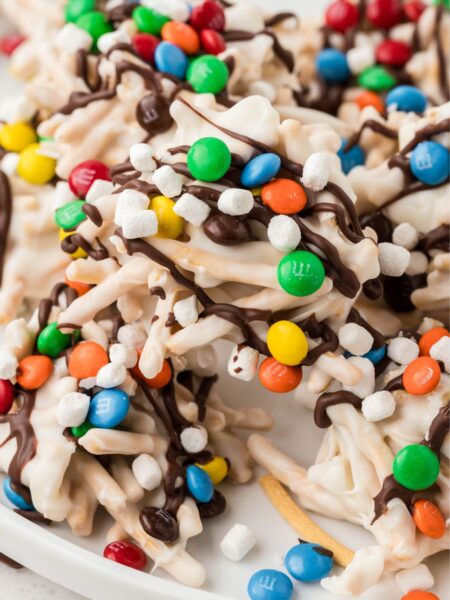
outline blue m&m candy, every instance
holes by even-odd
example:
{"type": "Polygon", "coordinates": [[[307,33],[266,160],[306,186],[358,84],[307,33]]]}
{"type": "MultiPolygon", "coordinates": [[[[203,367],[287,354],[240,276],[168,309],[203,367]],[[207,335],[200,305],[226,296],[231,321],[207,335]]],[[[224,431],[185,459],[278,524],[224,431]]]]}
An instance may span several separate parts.
{"type": "Polygon", "coordinates": [[[417,179],[423,183],[432,186],[441,184],[449,177],[450,169],[450,154],[447,148],[438,142],[430,141],[424,141],[417,145],[413,151],[410,158],[410,167],[412,172],[417,179]]]}
{"type": "Polygon", "coordinates": [[[277,174],[281,166],[281,160],[279,156],[273,153],[267,153],[263,154],[260,154],[249,161],[244,168],[241,175],[241,183],[248,188],[259,187],[268,182],[277,174]]]}
{"type": "Polygon", "coordinates": [[[338,152],[338,155],[341,161],[342,170],[347,175],[351,170],[357,166],[364,165],[365,161],[365,155],[363,149],[357,144],[351,147],[348,151],[343,151],[347,143],[347,139],[343,139],[341,146],[338,152]]]}
{"type": "Polygon", "coordinates": [[[248,595],[251,600],[290,600],[293,593],[293,586],[292,582],[287,575],[280,571],[271,569],[263,569],[253,574],[249,581],[247,588],[248,595]]]}
{"type": "Polygon", "coordinates": [[[402,85],[394,88],[387,94],[386,103],[387,108],[390,109],[407,112],[423,113],[427,104],[427,99],[424,93],[414,86],[406,85],[402,85]]]}
{"type": "Polygon", "coordinates": [[[123,390],[112,388],[114,389],[105,389],[98,393],[92,398],[88,414],[88,420],[94,427],[101,428],[113,428],[120,424],[127,415],[129,408],[129,396],[123,390]]]}
{"type": "Polygon", "coordinates": [[[317,544],[309,543],[300,543],[289,550],[285,557],[285,566],[290,575],[295,579],[305,582],[311,582],[318,581],[327,576],[331,570],[333,565],[332,553],[317,544]]]}
{"type": "Polygon", "coordinates": [[[154,55],[154,61],[159,71],[172,75],[180,79],[184,79],[188,65],[188,59],[185,53],[177,46],[169,42],[165,41],[157,45],[154,55]]]}
{"type": "Polygon", "coordinates": [[[201,503],[209,503],[214,494],[214,487],[211,478],[207,472],[195,465],[189,465],[186,470],[186,481],[189,491],[196,500],[201,503]]]}
{"type": "Polygon", "coordinates": [[[33,505],[28,503],[21,495],[14,491],[11,485],[11,477],[6,477],[3,482],[3,492],[6,497],[13,505],[22,510],[32,510],[34,509],[33,505]]]}
{"type": "Polygon", "coordinates": [[[367,358],[369,360],[375,365],[377,365],[385,358],[387,346],[385,345],[382,346],[378,348],[373,348],[363,355],[363,358],[367,358]]]}
{"type": "Polygon", "coordinates": [[[319,52],[316,58],[316,68],[322,79],[329,83],[336,84],[344,83],[350,78],[351,74],[347,59],[345,54],[337,49],[328,48],[319,52]]]}

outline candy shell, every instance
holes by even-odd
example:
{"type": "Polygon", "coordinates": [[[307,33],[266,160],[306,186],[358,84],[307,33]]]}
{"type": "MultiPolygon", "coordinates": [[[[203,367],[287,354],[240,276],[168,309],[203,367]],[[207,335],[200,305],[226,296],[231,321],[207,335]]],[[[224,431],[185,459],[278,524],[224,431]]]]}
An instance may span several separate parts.
{"type": "Polygon", "coordinates": [[[10,477],[6,477],[3,481],[3,491],[6,498],[16,507],[21,510],[33,510],[34,506],[26,501],[23,497],[12,488],[12,481],[10,477]]]}
{"type": "Polygon", "coordinates": [[[113,31],[113,26],[107,21],[104,13],[100,11],[93,11],[82,14],[76,21],[76,26],[85,31],[92,37],[93,41],[92,46],[92,50],[96,50],[99,38],[105,34],[113,31]]]}
{"type": "Polygon", "coordinates": [[[72,339],[72,335],[70,334],[62,333],[57,327],[58,323],[54,322],[45,327],[40,333],[37,339],[37,348],[39,352],[52,358],[56,358],[60,353],[71,345],[72,339]]]}
{"type": "Polygon", "coordinates": [[[285,365],[292,366],[298,365],[305,357],[308,351],[308,344],[305,335],[300,327],[290,321],[284,320],[280,320],[271,325],[267,333],[267,342],[269,350],[274,358],[279,362],[285,365]]]}
{"type": "Polygon", "coordinates": [[[223,9],[219,3],[207,0],[206,1],[193,8],[190,17],[190,23],[196,30],[200,31],[206,29],[211,29],[217,31],[223,31],[225,24],[225,14],[223,9]]]}
{"type": "Polygon", "coordinates": [[[272,569],[263,569],[253,574],[249,581],[247,588],[248,597],[252,600],[291,600],[293,592],[293,586],[292,582],[287,575],[280,571],[272,569]]]}
{"type": "Polygon", "coordinates": [[[193,177],[201,181],[210,182],[218,180],[226,174],[231,164],[231,154],[227,146],[221,139],[213,137],[206,137],[198,140],[192,145],[187,154],[187,165],[193,177]]]}
{"type": "Polygon", "coordinates": [[[196,500],[201,503],[209,503],[214,494],[214,487],[210,477],[206,471],[195,465],[189,465],[186,470],[186,483],[189,491],[196,500]]]}
{"type": "Polygon", "coordinates": [[[440,600],[438,596],[437,596],[433,593],[425,591],[419,590],[413,590],[402,596],[401,600],[440,600]]]}
{"type": "Polygon", "coordinates": [[[137,363],[130,371],[138,378],[146,382],[147,385],[152,388],[159,389],[165,387],[170,381],[172,377],[172,370],[170,365],[168,361],[164,359],[162,370],[153,378],[148,378],[144,377],[137,363]]]}
{"type": "Polygon", "coordinates": [[[228,473],[229,469],[228,463],[224,458],[219,456],[216,456],[208,462],[203,464],[197,463],[196,462],[196,466],[204,470],[210,477],[213,485],[217,485],[224,480],[228,473]]]}
{"type": "Polygon", "coordinates": [[[66,278],[64,279],[64,283],[70,288],[76,291],[78,295],[78,296],[82,296],[90,290],[92,286],[88,284],[82,282],[76,281],[72,281],[66,278]]]}
{"type": "Polygon", "coordinates": [[[406,112],[414,112],[420,114],[424,112],[427,104],[427,99],[424,93],[416,87],[408,85],[402,85],[394,88],[387,94],[386,101],[386,105],[388,109],[393,109],[406,112]]]}
{"type": "Polygon", "coordinates": [[[147,557],[141,548],[132,542],[126,541],[116,541],[109,544],[104,548],[103,555],[105,558],[137,570],[144,570],[147,562],[147,557]]]}
{"type": "Polygon", "coordinates": [[[54,218],[57,226],[65,230],[74,230],[81,222],[87,218],[82,209],[85,203],[83,200],[74,200],[58,208],[55,212],[54,218]]]}
{"type": "Polygon", "coordinates": [[[402,383],[405,390],[411,394],[416,395],[422,395],[432,392],[439,384],[441,376],[441,372],[438,362],[430,357],[426,356],[420,356],[407,365],[402,378],[402,383]]]}
{"type": "Polygon", "coordinates": [[[333,561],[332,554],[318,544],[310,543],[300,543],[289,550],[285,557],[285,566],[291,577],[297,580],[305,582],[314,582],[319,581],[330,573],[333,566],[333,561]]]}
{"type": "Polygon", "coordinates": [[[289,179],[278,178],[263,186],[261,192],[261,196],[263,203],[270,207],[275,213],[288,215],[300,212],[306,205],[307,201],[307,197],[305,192],[301,185],[297,182],[289,179]]]}
{"type": "Polygon", "coordinates": [[[170,21],[169,17],[165,16],[150,8],[143,6],[137,6],[132,13],[132,18],[137,28],[141,32],[148,33],[156,36],[160,36],[162,28],[166,23],[170,21]]]}
{"type": "Polygon", "coordinates": [[[386,91],[394,87],[397,82],[396,78],[392,75],[383,67],[379,65],[375,65],[367,68],[358,75],[358,85],[366,89],[373,91],[386,91]]]}
{"type": "Polygon", "coordinates": [[[289,366],[282,364],[272,357],[267,357],[261,364],[259,370],[259,380],[266,389],[275,393],[286,393],[292,391],[301,383],[302,377],[302,371],[301,367],[289,366]]]}
{"type": "Polygon", "coordinates": [[[72,427],[71,429],[71,433],[74,437],[79,438],[85,435],[89,430],[93,428],[93,425],[87,421],[86,420],[83,424],[77,427],[72,427]]]}
{"type": "Polygon", "coordinates": [[[155,196],[150,203],[150,209],[154,211],[156,214],[158,222],[158,230],[157,237],[160,237],[170,239],[177,239],[183,230],[184,222],[182,218],[174,212],[175,202],[170,198],[163,196],[155,196]]]}
{"type": "Polygon", "coordinates": [[[201,45],[204,50],[207,54],[216,55],[220,54],[221,52],[225,51],[226,47],[225,41],[220,33],[212,29],[203,29],[200,33],[200,39],[201,45]]]}
{"type": "Polygon", "coordinates": [[[410,21],[417,22],[423,12],[427,8],[427,4],[426,4],[420,0],[409,0],[403,3],[403,9],[406,15],[410,21]]]}
{"type": "Polygon", "coordinates": [[[323,284],[325,277],[325,270],[322,261],[314,254],[308,251],[297,250],[288,254],[282,258],[278,265],[277,272],[279,285],[283,290],[292,295],[301,297],[310,295],[317,291],[323,284]]]}
{"type": "Polygon", "coordinates": [[[374,107],[378,112],[383,113],[385,108],[383,100],[379,95],[373,92],[368,91],[364,91],[359,94],[355,100],[361,110],[362,110],[368,106],[374,107]]]}
{"type": "Polygon", "coordinates": [[[347,139],[343,139],[338,153],[341,163],[342,171],[347,175],[354,167],[364,165],[365,161],[365,154],[363,149],[357,144],[353,146],[348,150],[344,152],[344,149],[347,143],[347,139]]]}
{"type": "Polygon", "coordinates": [[[435,483],[438,477],[440,469],[439,460],[437,456],[429,447],[419,444],[412,444],[404,447],[396,454],[393,463],[393,474],[396,481],[408,489],[416,491],[427,489],[435,483]]]}
{"type": "Polygon", "coordinates": [[[17,378],[18,385],[27,390],[34,390],[40,388],[50,376],[53,370],[53,363],[48,356],[38,355],[31,355],[22,359],[19,363],[17,378]]]}
{"type": "Polygon", "coordinates": [[[414,502],[412,514],[413,514],[413,519],[419,531],[426,536],[435,539],[439,539],[445,534],[446,528],[445,520],[439,508],[433,503],[425,499],[420,499],[414,502]]]}
{"type": "Polygon", "coordinates": [[[95,10],[95,0],[69,0],[65,6],[64,11],[65,18],[66,22],[70,22],[75,23],[80,16],[87,13],[91,12],[95,10]]]}
{"type": "Polygon", "coordinates": [[[217,94],[224,90],[227,84],[229,77],[229,72],[225,63],[216,56],[210,54],[206,54],[192,60],[188,68],[186,78],[189,83],[197,93],[206,93],[217,94]]]}
{"type": "Polygon", "coordinates": [[[94,181],[98,179],[109,181],[111,180],[109,169],[103,162],[96,160],[87,160],[80,163],[73,168],[69,175],[68,181],[71,191],[79,198],[84,199],[94,181]]]}
{"type": "Polygon", "coordinates": [[[372,0],[367,4],[366,13],[367,18],[371,24],[380,29],[389,29],[398,24],[401,20],[403,15],[402,4],[401,0],[372,0]]]}
{"type": "Polygon", "coordinates": [[[133,36],[132,40],[132,44],[138,55],[146,61],[152,63],[154,62],[154,55],[156,48],[160,43],[160,39],[155,36],[151,34],[145,33],[138,33],[133,36]]]}
{"type": "Polygon", "coordinates": [[[418,144],[412,152],[410,159],[410,167],[412,172],[417,179],[423,183],[430,186],[440,185],[448,179],[450,172],[450,153],[448,149],[440,143],[432,141],[425,141],[418,144]]]}
{"type": "Polygon", "coordinates": [[[277,154],[271,153],[263,153],[265,154],[260,154],[251,159],[245,166],[241,174],[241,183],[248,188],[252,188],[261,186],[269,182],[278,172],[281,166],[281,159],[277,154]]]}
{"type": "Polygon", "coordinates": [[[74,346],[70,355],[68,363],[68,370],[70,375],[79,379],[83,379],[96,376],[99,370],[109,362],[108,356],[104,348],[98,343],[91,341],[85,341],[74,346]]]}
{"type": "Polygon", "coordinates": [[[337,32],[344,33],[349,29],[357,25],[359,17],[359,11],[356,5],[346,0],[337,0],[331,3],[328,7],[325,14],[325,19],[327,26],[337,32]]]}
{"type": "Polygon", "coordinates": [[[318,73],[323,80],[331,84],[341,84],[345,82],[350,78],[351,74],[346,55],[341,51],[331,48],[326,48],[318,53],[316,57],[316,66],[318,73]]]}
{"type": "Polygon", "coordinates": [[[0,415],[6,415],[10,410],[13,404],[14,400],[14,389],[10,381],[4,379],[0,379],[0,415]]]}
{"type": "Polygon", "coordinates": [[[396,40],[392,40],[388,39],[381,42],[376,49],[376,58],[379,63],[396,67],[401,67],[408,61],[411,56],[411,49],[409,45],[404,42],[396,40]]]}
{"type": "Polygon", "coordinates": [[[27,38],[24,35],[14,34],[8,34],[4,36],[0,39],[0,52],[7,56],[11,56],[14,52],[22,43],[26,41],[27,38]]]}
{"type": "Polygon", "coordinates": [[[432,346],[436,343],[443,337],[450,336],[450,331],[443,327],[434,327],[422,335],[419,341],[419,348],[421,356],[429,356],[432,346]]]}
{"type": "Polygon", "coordinates": [[[165,24],[161,31],[161,35],[162,39],[175,45],[187,54],[194,54],[198,52],[200,45],[199,35],[193,28],[185,23],[173,21],[165,24]]]}
{"type": "Polygon", "coordinates": [[[130,403],[128,394],[119,389],[111,388],[113,389],[105,389],[98,393],[92,398],[88,415],[88,420],[94,427],[112,429],[121,423],[128,413],[130,403]]]}
{"type": "Polygon", "coordinates": [[[43,185],[52,180],[56,172],[56,160],[40,153],[42,148],[38,142],[27,146],[20,154],[17,168],[17,172],[20,177],[29,183],[39,185],[43,185]]]}
{"type": "Polygon", "coordinates": [[[20,122],[9,124],[4,124],[0,129],[0,145],[5,150],[9,152],[20,152],[30,145],[37,142],[37,136],[35,131],[29,124],[20,122]]]}
{"type": "Polygon", "coordinates": [[[188,60],[186,54],[177,46],[170,42],[164,41],[159,44],[156,49],[154,55],[154,61],[159,71],[170,74],[179,79],[184,79],[188,65],[188,60]]]}

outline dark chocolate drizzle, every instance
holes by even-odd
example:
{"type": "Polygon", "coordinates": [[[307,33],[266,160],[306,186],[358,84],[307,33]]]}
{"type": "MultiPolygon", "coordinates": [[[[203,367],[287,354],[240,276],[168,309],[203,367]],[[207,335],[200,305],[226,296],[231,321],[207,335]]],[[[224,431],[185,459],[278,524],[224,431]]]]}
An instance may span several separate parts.
{"type": "Polygon", "coordinates": [[[12,213],[12,195],[9,180],[4,172],[0,170],[0,286],[1,288],[3,274],[4,264],[6,256],[8,241],[8,237],[10,228],[12,213]]]}
{"type": "Polygon", "coordinates": [[[395,130],[374,119],[368,119],[361,125],[360,129],[351,136],[349,138],[344,149],[345,152],[347,152],[357,144],[358,144],[365,129],[369,129],[390,139],[397,140],[398,138],[398,132],[395,130]]]}
{"type": "Polygon", "coordinates": [[[317,427],[324,429],[330,427],[332,423],[327,413],[327,409],[328,407],[344,403],[349,404],[359,409],[363,400],[350,391],[340,390],[333,392],[328,392],[324,393],[317,399],[314,411],[314,421],[317,427]]]}

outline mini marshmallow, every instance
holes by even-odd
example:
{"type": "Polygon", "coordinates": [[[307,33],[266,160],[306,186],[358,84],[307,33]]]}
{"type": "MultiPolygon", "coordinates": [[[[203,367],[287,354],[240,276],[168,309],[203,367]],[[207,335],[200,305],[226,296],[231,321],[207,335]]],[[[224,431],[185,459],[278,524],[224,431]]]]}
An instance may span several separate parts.
{"type": "Polygon", "coordinates": [[[11,176],[16,174],[20,157],[19,153],[9,152],[0,160],[0,168],[6,175],[11,176]]]}
{"type": "Polygon", "coordinates": [[[410,255],[410,260],[405,272],[408,275],[412,276],[427,272],[428,266],[428,259],[425,253],[418,251],[413,251],[410,255]]]}
{"type": "Polygon", "coordinates": [[[201,226],[205,221],[209,215],[210,211],[210,207],[206,203],[189,193],[184,193],[176,202],[173,209],[175,213],[190,223],[197,227],[201,226]]]}
{"type": "Polygon", "coordinates": [[[138,143],[131,146],[129,153],[130,161],[134,169],[140,172],[147,173],[153,172],[156,167],[156,163],[153,157],[153,152],[152,148],[148,144],[142,143],[138,143]]]}
{"type": "Polygon", "coordinates": [[[326,152],[318,152],[310,155],[307,159],[304,165],[302,178],[301,180],[304,186],[314,191],[321,191],[327,184],[331,173],[332,165],[332,160],[330,155],[326,152]]]}
{"type": "Polygon", "coordinates": [[[65,394],[59,401],[56,413],[56,418],[59,424],[63,427],[78,427],[86,420],[89,409],[90,401],[90,397],[85,394],[77,392],[71,392],[65,394]]]}
{"type": "Polygon", "coordinates": [[[228,373],[235,378],[245,381],[251,381],[257,372],[259,357],[258,351],[249,346],[236,345],[233,349],[228,362],[228,373]]]}
{"type": "Polygon", "coordinates": [[[410,255],[409,251],[402,247],[388,242],[383,242],[378,245],[379,253],[379,261],[381,273],[388,276],[394,277],[398,277],[404,274],[410,260],[410,255]]]}
{"type": "Polygon", "coordinates": [[[259,95],[264,97],[268,99],[272,103],[274,103],[277,97],[277,93],[275,87],[271,84],[267,82],[260,80],[250,82],[248,87],[249,91],[249,95],[259,95]]]}
{"type": "Polygon", "coordinates": [[[88,390],[92,389],[96,384],[96,377],[86,377],[88,378],[81,379],[79,382],[79,387],[88,390]]]}
{"type": "Polygon", "coordinates": [[[91,185],[87,193],[85,198],[88,203],[91,203],[103,196],[111,194],[114,190],[114,185],[112,182],[100,179],[96,179],[91,185]]]}
{"type": "Polygon", "coordinates": [[[155,458],[148,454],[142,454],[132,461],[132,470],[135,477],[141,487],[149,491],[156,489],[161,484],[162,476],[161,468],[155,458]]]}
{"type": "Polygon", "coordinates": [[[27,122],[31,120],[37,111],[38,109],[37,105],[32,101],[23,95],[11,96],[13,95],[4,96],[0,101],[0,120],[9,123],[15,123],[19,121],[27,122]]]}
{"type": "Polygon", "coordinates": [[[388,357],[395,362],[401,365],[406,365],[419,356],[419,347],[416,341],[403,337],[398,337],[390,340],[388,344],[387,351],[388,357]]]}
{"type": "Polygon", "coordinates": [[[109,363],[100,368],[97,374],[96,382],[99,387],[106,388],[112,388],[117,387],[124,383],[127,375],[127,371],[124,365],[116,363],[109,363]]]}
{"type": "Polygon", "coordinates": [[[93,43],[93,39],[89,33],[72,23],[67,23],[58,32],[55,39],[55,45],[58,50],[63,53],[71,53],[75,54],[78,50],[89,50],[93,43]]]}
{"type": "Polygon", "coordinates": [[[68,183],[65,181],[59,181],[56,185],[52,205],[53,210],[56,210],[61,207],[76,199],[75,194],[71,190],[68,183]]]}
{"type": "Polygon", "coordinates": [[[197,304],[197,299],[195,295],[193,295],[179,301],[174,304],[173,309],[174,315],[179,324],[183,327],[185,327],[196,322],[197,322],[199,314],[197,304]]]}
{"type": "Polygon", "coordinates": [[[97,42],[97,46],[101,53],[106,54],[112,49],[115,45],[124,43],[127,44],[131,43],[131,38],[129,34],[123,29],[118,29],[115,31],[106,33],[101,36],[100,37],[97,42]]]}
{"type": "Polygon", "coordinates": [[[132,368],[137,364],[138,356],[136,350],[119,343],[111,345],[109,349],[109,356],[111,363],[120,364],[124,365],[127,369],[132,368]]]}
{"type": "Polygon", "coordinates": [[[394,414],[396,407],[396,402],[393,394],[388,391],[382,390],[369,395],[362,401],[362,412],[367,421],[376,422],[388,418],[394,414]]]}
{"type": "Polygon", "coordinates": [[[360,356],[366,354],[372,347],[374,341],[373,337],[367,329],[355,323],[348,323],[340,328],[338,335],[340,345],[354,355],[360,356]]]}
{"type": "Polygon", "coordinates": [[[442,327],[444,326],[443,322],[440,321],[436,319],[428,317],[424,317],[417,330],[419,334],[423,335],[425,333],[431,329],[435,327],[442,327]]]}
{"type": "Polygon", "coordinates": [[[162,194],[166,197],[173,198],[180,195],[182,191],[183,181],[182,177],[177,173],[176,173],[172,167],[168,165],[165,165],[155,170],[153,174],[152,182],[156,185],[162,194]]]}
{"type": "Polygon", "coordinates": [[[393,243],[400,246],[404,247],[408,250],[412,250],[416,246],[419,239],[419,233],[410,223],[404,222],[397,225],[393,231],[392,238],[393,243]]]}
{"type": "Polygon", "coordinates": [[[128,239],[134,239],[153,236],[158,232],[158,220],[155,212],[151,210],[142,210],[140,211],[133,211],[126,214],[121,218],[122,230],[124,236],[128,239]]]}
{"type": "Polygon", "coordinates": [[[144,329],[141,325],[134,323],[136,324],[128,324],[123,326],[119,328],[117,336],[119,342],[124,345],[138,350],[142,348],[146,341],[147,337],[146,333],[144,329]]]}
{"type": "Polygon", "coordinates": [[[149,200],[148,196],[140,192],[133,190],[125,190],[118,195],[114,221],[117,225],[122,226],[123,219],[131,212],[148,209],[149,204],[149,200]]]}
{"type": "Polygon", "coordinates": [[[402,570],[397,573],[395,577],[395,580],[402,593],[406,594],[413,590],[427,590],[433,587],[434,583],[434,578],[431,572],[427,566],[423,564],[419,564],[411,568],[402,570]]]}
{"type": "Polygon", "coordinates": [[[15,355],[7,348],[0,348],[0,379],[11,379],[15,377],[18,366],[18,361],[15,355]]]}
{"type": "Polygon", "coordinates": [[[180,436],[180,440],[182,445],[186,452],[194,454],[202,451],[206,446],[208,442],[208,435],[207,430],[203,427],[199,426],[193,427],[187,427],[181,432],[180,436]]]}
{"type": "Polygon", "coordinates": [[[296,222],[290,217],[286,215],[276,215],[270,220],[267,232],[270,243],[277,249],[283,252],[289,252],[295,249],[301,241],[301,232],[296,222]]]}
{"type": "Polygon", "coordinates": [[[251,191],[237,188],[231,188],[224,191],[220,196],[218,202],[218,209],[224,213],[233,216],[237,216],[247,214],[253,209],[254,199],[251,191]]]}
{"type": "Polygon", "coordinates": [[[183,22],[187,21],[190,15],[189,4],[183,0],[142,0],[142,5],[152,9],[159,13],[169,17],[174,21],[183,22]]]}
{"type": "Polygon", "coordinates": [[[244,558],[257,542],[253,533],[246,525],[239,524],[235,524],[228,532],[220,543],[221,550],[225,557],[233,561],[237,562],[244,558]]]}
{"type": "Polygon", "coordinates": [[[443,362],[447,372],[450,372],[450,336],[444,336],[437,341],[430,349],[430,356],[435,360],[443,362]]]}
{"type": "Polygon", "coordinates": [[[368,46],[361,46],[353,48],[348,51],[346,55],[347,61],[352,74],[356,75],[360,73],[375,63],[375,55],[374,51],[372,47],[367,45],[368,46]]]}
{"type": "Polygon", "coordinates": [[[375,388],[375,371],[373,363],[369,359],[358,356],[352,356],[347,359],[351,364],[361,371],[363,375],[360,381],[353,386],[342,385],[344,390],[352,392],[357,396],[361,398],[365,398],[374,392],[375,388]]]}

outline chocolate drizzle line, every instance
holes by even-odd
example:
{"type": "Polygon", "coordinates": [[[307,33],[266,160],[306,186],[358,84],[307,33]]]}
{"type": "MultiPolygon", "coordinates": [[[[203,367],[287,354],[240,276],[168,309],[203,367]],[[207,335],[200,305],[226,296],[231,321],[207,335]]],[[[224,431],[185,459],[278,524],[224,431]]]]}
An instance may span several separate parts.
{"type": "Polygon", "coordinates": [[[280,42],[276,33],[269,28],[267,28],[259,32],[255,33],[243,30],[229,30],[222,33],[223,37],[226,42],[250,41],[259,35],[266,35],[272,38],[273,42],[273,50],[278,59],[283,63],[289,72],[293,72],[295,64],[294,58],[292,52],[283,47],[280,42]]]}
{"type": "Polygon", "coordinates": [[[0,552],[0,563],[1,563],[11,568],[16,570],[24,568],[23,567],[23,565],[10,558],[4,554],[0,552]]]}
{"type": "Polygon", "coordinates": [[[357,144],[358,144],[365,129],[369,129],[390,139],[397,140],[398,138],[398,132],[395,130],[374,119],[368,119],[361,125],[360,129],[351,136],[349,138],[344,149],[345,152],[347,152],[357,144]]]}
{"type": "Polygon", "coordinates": [[[385,339],[383,335],[377,330],[370,325],[361,315],[357,309],[352,308],[349,313],[346,322],[349,323],[354,323],[364,328],[373,336],[374,340],[373,347],[375,348],[379,348],[385,345],[385,339]]]}
{"type": "Polygon", "coordinates": [[[319,322],[314,315],[312,315],[300,323],[300,327],[313,339],[321,338],[324,340],[320,344],[313,349],[309,350],[307,356],[302,362],[302,366],[311,366],[317,361],[320,356],[328,352],[334,352],[338,346],[338,338],[334,331],[324,322],[319,322]]]}
{"type": "Polygon", "coordinates": [[[7,248],[9,231],[11,222],[12,212],[12,197],[10,184],[8,178],[4,172],[0,170],[0,287],[2,282],[3,271],[7,248]]]}
{"type": "Polygon", "coordinates": [[[324,429],[330,427],[332,423],[327,413],[327,409],[328,407],[344,403],[349,404],[359,409],[362,404],[362,399],[349,391],[339,390],[339,391],[323,393],[317,400],[314,411],[314,421],[317,427],[324,429]]]}

